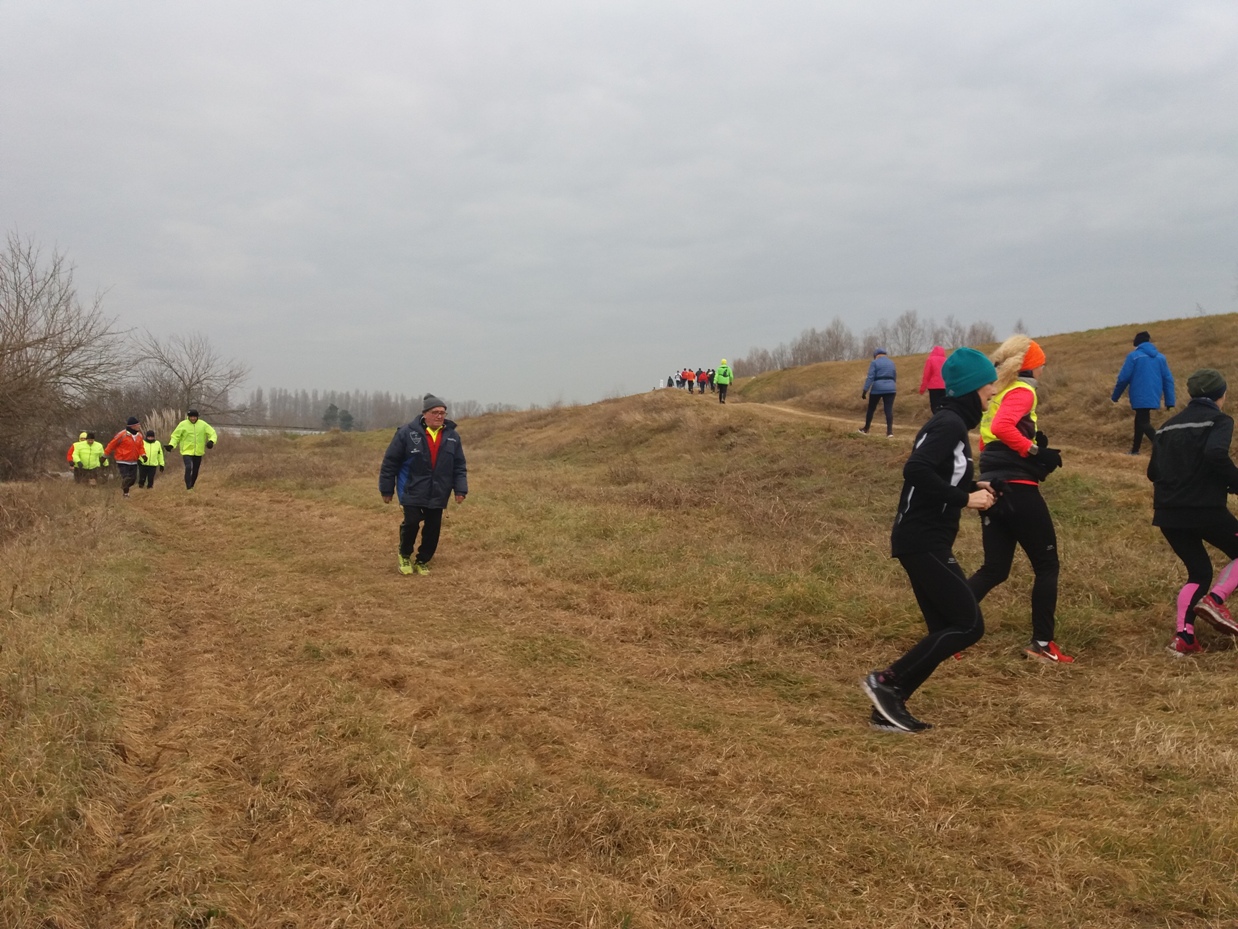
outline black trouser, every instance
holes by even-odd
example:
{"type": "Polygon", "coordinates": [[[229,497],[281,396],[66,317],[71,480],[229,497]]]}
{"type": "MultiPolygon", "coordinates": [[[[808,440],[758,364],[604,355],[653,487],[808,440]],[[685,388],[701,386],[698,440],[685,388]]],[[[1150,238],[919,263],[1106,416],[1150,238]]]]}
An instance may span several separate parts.
{"type": "Polygon", "coordinates": [[[728,384],[718,384],[719,402],[725,404],[728,384]]]}
{"type": "Polygon", "coordinates": [[[909,698],[945,659],[979,641],[985,630],[979,605],[971,591],[966,578],[951,552],[942,551],[897,556],[907,574],[928,628],[928,634],[888,668],[904,698],[909,698]]]}
{"type": "Polygon", "coordinates": [[[138,486],[141,487],[153,488],[156,474],[158,470],[157,466],[138,463],[138,486]]]}
{"type": "Polygon", "coordinates": [[[1034,572],[1031,600],[1033,640],[1044,642],[1053,641],[1055,632],[1055,617],[1060,567],[1055,528],[1046,504],[1037,485],[1010,483],[1005,488],[996,505],[981,513],[984,565],[967,581],[978,602],[983,600],[987,593],[1007,579],[1012,566],[1016,545],[1022,548],[1028,557],[1034,572]]]}
{"type": "Polygon", "coordinates": [[[421,541],[415,561],[425,564],[429,563],[435,553],[440,534],[444,509],[403,505],[404,520],[400,528],[400,539],[399,554],[405,558],[411,557],[416,540],[419,526],[421,526],[421,541]]]}
{"type": "Polygon", "coordinates": [[[1159,528],[1171,548],[1188,570],[1187,585],[1196,584],[1197,588],[1192,594],[1186,613],[1188,620],[1194,607],[1202,596],[1211,588],[1213,577],[1213,565],[1204,544],[1206,542],[1219,550],[1232,560],[1238,558],[1238,520],[1226,510],[1219,518],[1218,522],[1206,528],[1159,528]]]}
{"type": "Polygon", "coordinates": [[[201,465],[203,456],[199,455],[183,455],[183,461],[185,472],[184,476],[186,489],[192,489],[196,483],[201,465]]]}
{"type": "Polygon", "coordinates": [[[931,413],[936,413],[941,407],[946,396],[946,392],[945,388],[928,388],[931,413]]]}
{"type": "Polygon", "coordinates": [[[131,463],[115,462],[122,481],[121,488],[124,495],[128,494],[130,488],[136,483],[138,475],[138,464],[135,462],[131,463]]]}
{"type": "Polygon", "coordinates": [[[1140,450],[1144,432],[1150,425],[1150,417],[1151,409],[1134,409],[1134,433],[1131,454],[1137,454],[1140,450]]]}
{"type": "Polygon", "coordinates": [[[887,434],[892,434],[893,408],[895,394],[891,393],[881,394],[873,394],[869,393],[867,412],[864,427],[865,433],[869,430],[878,401],[884,401],[884,411],[887,430],[887,434]]]}

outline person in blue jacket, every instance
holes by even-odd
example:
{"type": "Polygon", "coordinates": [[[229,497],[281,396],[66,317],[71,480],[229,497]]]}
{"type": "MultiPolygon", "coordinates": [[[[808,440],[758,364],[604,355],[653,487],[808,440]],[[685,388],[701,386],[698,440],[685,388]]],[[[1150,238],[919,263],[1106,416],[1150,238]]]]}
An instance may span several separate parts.
{"type": "Polygon", "coordinates": [[[884,411],[887,429],[887,438],[893,438],[893,404],[896,392],[896,370],[893,362],[888,356],[885,348],[874,349],[861,397],[869,399],[864,426],[858,431],[863,434],[868,434],[878,401],[884,402],[884,411]]]}
{"type": "Polygon", "coordinates": [[[1134,336],[1134,348],[1127,356],[1120,371],[1111,398],[1115,404],[1129,387],[1129,401],[1134,413],[1134,429],[1132,447],[1129,454],[1136,455],[1140,453],[1142,439],[1150,424],[1150,413],[1161,405],[1162,395],[1167,410],[1173,409],[1176,404],[1174,381],[1166,357],[1152,344],[1148,331],[1141,331],[1134,336]]]}
{"type": "Polygon", "coordinates": [[[444,511],[454,493],[456,503],[463,503],[468,492],[466,461],[455,423],[445,418],[446,404],[432,393],[424,396],[422,416],[398,429],[384,455],[379,474],[379,490],[384,503],[390,503],[397,494],[404,512],[399,538],[398,571],[405,575],[429,573],[428,564],[436,552],[444,511]],[[412,558],[419,527],[421,531],[421,542],[414,562],[412,558]]]}

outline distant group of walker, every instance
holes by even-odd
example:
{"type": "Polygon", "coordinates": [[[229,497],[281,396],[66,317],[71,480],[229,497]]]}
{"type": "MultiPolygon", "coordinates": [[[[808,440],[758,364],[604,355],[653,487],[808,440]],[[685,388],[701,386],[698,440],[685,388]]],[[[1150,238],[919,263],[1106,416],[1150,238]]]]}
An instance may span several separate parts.
{"type": "Polygon", "coordinates": [[[673,388],[687,389],[689,393],[697,392],[703,396],[707,391],[718,394],[720,404],[725,403],[728,388],[734,379],[734,374],[724,357],[717,368],[702,369],[698,367],[695,371],[687,367],[667,378],[666,387],[673,388]]]}
{"type": "MultiPolygon", "coordinates": [[[[1176,405],[1174,381],[1166,357],[1153,345],[1149,332],[1141,330],[1133,339],[1134,348],[1127,356],[1119,373],[1111,398],[1116,403],[1129,389],[1129,401],[1134,414],[1133,440],[1130,455],[1139,455],[1142,441],[1150,425],[1150,413],[1161,406],[1162,398],[1167,411],[1176,405]]],[[[893,438],[893,405],[897,390],[897,370],[886,349],[880,346],[874,349],[861,394],[868,402],[864,425],[857,431],[868,435],[878,403],[883,404],[887,438],[893,438]]],[[[942,374],[947,351],[938,344],[931,349],[924,364],[919,393],[928,394],[931,414],[939,410],[946,396],[946,387],[942,374]]]]}
{"type": "Polygon", "coordinates": [[[105,446],[97,440],[94,431],[80,432],[79,440],[73,443],[66,452],[66,460],[73,468],[74,478],[77,483],[96,486],[101,478],[109,474],[110,464],[115,463],[121,484],[122,498],[129,499],[132,486],[153,490],[156,475],[164,470],[166,462],[165,452],[177,451],[181,454],[185,471],[186,490],[194,489],[205,452],[213,448],[218,440],[216,430],[200,418],[197,409],[189,409],[185,419],[178,424],[165,444],[158,443],[154,429],[142,432],[140,418],[131,415],[124,426],[105,446]]]}

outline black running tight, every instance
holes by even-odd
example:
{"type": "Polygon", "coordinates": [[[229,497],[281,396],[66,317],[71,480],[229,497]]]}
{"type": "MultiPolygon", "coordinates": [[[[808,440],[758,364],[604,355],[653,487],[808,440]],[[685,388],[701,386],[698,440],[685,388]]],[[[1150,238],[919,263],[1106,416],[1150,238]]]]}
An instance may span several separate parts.
{"type": "Polygon", "coordinates": [[[945,659],[979,641],[984,632],[982,613],[965,576],[951,552],[943,551],[897,556],[907,574],[929,632],[889,668],[904,699],[909,698],[945,659]]]}

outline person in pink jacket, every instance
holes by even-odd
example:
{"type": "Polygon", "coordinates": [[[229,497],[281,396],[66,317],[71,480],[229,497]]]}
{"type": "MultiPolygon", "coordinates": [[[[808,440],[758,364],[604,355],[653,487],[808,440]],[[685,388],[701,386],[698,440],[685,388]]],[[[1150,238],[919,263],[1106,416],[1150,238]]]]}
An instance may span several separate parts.
{"type": "Polygon", "coordinates": [[[923,394],[928,390],[931,412],[936,413],[940,408],[946,393],[945,385],[941,372],[942,366],[946,359],[946,352],[942,346],[933,346],[926,360],[919,392],[923,394]]]}

